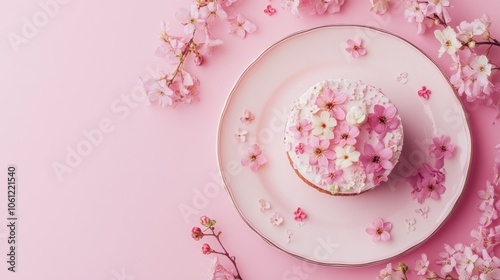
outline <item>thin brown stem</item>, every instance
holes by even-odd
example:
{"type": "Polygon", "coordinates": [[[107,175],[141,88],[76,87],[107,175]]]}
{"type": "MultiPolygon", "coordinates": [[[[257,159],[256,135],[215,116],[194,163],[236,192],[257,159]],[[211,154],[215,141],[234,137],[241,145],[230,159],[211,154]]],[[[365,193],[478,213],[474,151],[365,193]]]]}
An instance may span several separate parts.
{"type": "Polygon", "coordinates": [[[232,263],[236,271],[236,275],[237,274],[235,277],[236,279],[243,280],[243,279],[240,275],[236,262],[236,258],[234,256],[230,256],[227,250],[226,249],[223,245],[220,239],[220,231],[217,235],[212,227],[210,229],[212,233],[213,234],[208,234],[206,235],[214,236],[224,252],[219,252],[213,251],[213,252],[218,254],[225,255],[232,263]]]}

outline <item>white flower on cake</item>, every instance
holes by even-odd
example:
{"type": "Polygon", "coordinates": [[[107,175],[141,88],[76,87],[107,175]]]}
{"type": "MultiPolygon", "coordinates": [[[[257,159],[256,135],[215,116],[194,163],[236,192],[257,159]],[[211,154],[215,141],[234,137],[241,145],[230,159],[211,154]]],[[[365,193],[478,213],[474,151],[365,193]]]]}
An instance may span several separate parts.
{"type": "Polygon", "coordinates": [[[365,110],[358,106],[353,106],[349,111],[346,116],[346,121],[351,125],[355,126],[360,125],[366,122],[367,120],[367,114],[365,110]]]}
{"type": "Polygon", "coordinates": [[[336,166],[342,168],[346,168],[350,166],[355,162],[359,162],[360,152],[356,151],[354,147],[349,145],[347,145],[343,147],[338,146],[335,148],[336,158],[336,166]]]}
{"type": "Polygon", "coordinates": [[[337,125],[337,121],[335,118],[331,118],[329,112],[325,111],[323,111],[320,116],[313,116],[312,120],[313,128],[312,133],[324,139],[332,139],[334,136],[333,132],[333,128],[337,125]],[[323,137],[320,136],[322,135],[323,137]]]}

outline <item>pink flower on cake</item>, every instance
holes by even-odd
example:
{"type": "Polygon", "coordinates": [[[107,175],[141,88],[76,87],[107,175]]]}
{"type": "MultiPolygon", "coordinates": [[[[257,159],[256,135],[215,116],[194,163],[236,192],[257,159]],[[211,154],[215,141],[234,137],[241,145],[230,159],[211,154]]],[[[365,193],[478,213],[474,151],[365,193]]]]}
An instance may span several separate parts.
{"type": "Polygon", "coordinates": [[[353,39],[348,39],[347,42],[348,47],[346,49],[347,52],[350,53],[353,58],[356,59],[360,56],[362,56],[366,54],[367,52],[363,45],[362,46],[362,41],[360,37],[356,37],[353,39]]]}
{"type": "Polygon", "coordinates": [[[383,173],[384,169],[381,169],[383,170],[374,173],[373,177],[374,185],[376,186],[380,185],[381,182],[386,182],[388,179],[388,177],[383,173]]]}
{"type": "Polygon", "coordinates": [[[374,107],[374,113],[368,114],[368,120],[370,124],[373,128],[375,132],[379,134],[383,137],[389,131],[395,130],[400,124],[399,118],[396,118],[397,109],[393,106],[387,108],[381,105],[377,104],[374,107]]]}
{"type": "Polygon", "coordinates": [[[304,151],[309,154],[309,164],[314,166],[318,164],[327,168],[329,159],[335,159],[335,153],[329,148],[330,144],[330,141],[326,139],[322,140],[315,136],[312,136],[309,140],[307,145],[305,146],[304,151]]]}
{"type": "Polygon", "coordinates": [[[344,180],[342,176],[343,174],[343,170],[341,169],[337,169],[336,164],[335,164],[331,162],[328,165],[328,172],[321,175],[321,178],[326,180],[327,184],[331,185],[335,183],[342,183],[344,180]]]}
{"type": "Polygon", "coordinates": [[[255,32],[257,28],[256,25],[247,20],[247,19],[240,14],[238,14],[237,17],[229,20],[230,24],[229,33],[231,34],[235,34],[239,37],[241,38],[245,38],[247,34],[247,33],[251,33],[255,32]]]}
{"type": "Polygon", "coordinates": [[[336,166],[342,168],[346,168],[350,166],[355,162],[359,162],[360,153],[352,146],[346,145],[348,146],[341,147],[337,146],[335,149],[336,159],[336,166]]]}
{"type": "Polygon", "coordinates": [[[283,224],[283,218],[279,215],[280,214],[276,212],[271,216],[270,221],[270,223],[275,226],[279,226],[282,222],[283,224]]]}
{"type": "Polygon", "coordinates": [[[267,158],[263,155],[261,150],[257,143],[255,144],[245,150],[245,152],[244,156],[241,161],[242,166],[249,166],[252,171],[257,172],[261,166],[267,162],[267,158]]]}
{"type": "Polygon", "coordinates": [[[307,218],[307,214],[304,212],[303,211],[299,206],[295,212],[294,210],[294,220],[301,222],[307,218]]]}
{"type": "Polygon", "coordinates": [[[390,160],[393,156],[393,152],[390,148],[386,148],[382,142],[378,142],[375,146],[373,146],[367,143],[364,145],[364,149],[363,153],[360,158],[360,159],[364,166],[367,173],[372,173],[380,171],[384,169],[386,170],[391,169],[393,166],[390,160]]]}
{"type": "Polygon", "coordinates": [[[392,228],[392,223],[388,222],[384,222],[384,220],[380,218],[376,218],[372,223],[372,227],[369,227],[364,230],[369,234],[372,235],[372,241],[377,242],[382,241],[386,241],[390,240],[391,236],[390,237],[390,232],[392,228]]]}
{"type": "Polygon", "coordinates": [[[303,149],[305,149],[305,145],[303,143],[299,143],[294,149],[295,153],[298,154],[303,154],[305,150],[303,149]]]}
{"type": "Polygon", "coordinates": [[[294,138],[298,140],[306,133],[312,130],[312,123],[306,119],[301,119],[301,120],[297,122],[295,126],[291,126],[290,129],[290,131],[294,133],[294,138]]]}
{"type": "Polygon", "coordinates": [[[255,118],[254,114],[248,110],[245,110],[243,115],[244,116],[240,117],[240,121],[245,124],[250,124],[255,118]]]}
{"type": "Polygon", "coordinates": [[[346,123],[343,123],[335,128],[334,133],[333,143],[338,145],[341,146],[349,145],[353,146],[357,141],[356,138],[359,134],[360,132],[358,128],[356,127],[352,127],[346,123]]]}
{"type": "Polygon", "coordinates": [[[323,89],[322,94],[319,94],[315,102],[318,107],[319,108],[329,112],[335,119],[340,120],[346,119],[345,118],[346,113],[342,108],[338,106],[344,104],[347,99],[347,95],[344,93],[335,93],[329,88],[327,87],[323,89]]]}
{"type": "Polygon", "coordinates": [[[333,132],[333,128],[337,125],[337,120],[334,118],[330,117],[330,113],[324,111],[319,115],[321,116],[313,116],[312,121],[313,130],[312,128],[312,134],[320,137],[323,139],[332,139],[334,136],[333,132]]]}

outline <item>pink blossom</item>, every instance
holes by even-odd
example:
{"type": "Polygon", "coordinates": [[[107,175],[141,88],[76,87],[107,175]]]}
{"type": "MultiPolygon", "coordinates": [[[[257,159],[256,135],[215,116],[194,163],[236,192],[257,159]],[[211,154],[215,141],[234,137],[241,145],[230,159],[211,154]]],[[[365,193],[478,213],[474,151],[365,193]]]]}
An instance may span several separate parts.
{"type": "Polygon", "coordinates": [[[213,250],[210,246],[209,244],[205,243],[202,246],[202,253],[206,255],[210,254],[214,251],[213,250]]]}
{"type": "Polygon", "coordinates": [[[429,267],[429,259],[428,261],[427,256],[424,252],[424,254],[421,254],[421,259],[417,260],[415,266],[414,270],[417,272],[417,275],[424,275],[426,274],[429,267]]]}
{"type": "Polygon", "coordinates": [[[191,235],[193,239],[197,241],[203,238],[204,234],[203,233],[199,227],[194,227],[193,226],[191,235]]]}
{"type": "Polygon", "coordinates": [[[384,269],[380,270],[379,274],[376,279],[379,280],[401,280],[406,278],[403,273],[400,269],[395,269],[393,268],[391,263],[388,263],[384,269]]]}
{"type": "Polygon", "coordinates": [[[390,237],[390,232],[392,228],[392,223],[388,222],[384,222],[384,220],[380,218],[376,218],[372,223],[372,227],[369,227],[364,230],[369,234],[372,235],[372,241],[377,242],[382,241],[386,241],[390,240],[391,236],[390,237]]]}
{"type": "Polygon", "coordinates": [[[225,10],[223,9],[221,5],[215,2],[208,2],[206,6],[201,7],[199,11],[200,17],[201,19],[206,20],[213,18],[225,19],[227,18],[227,14],[225,10]]]}
{"type": "Polygon", "coordinates": [[[475,36],[479,35],[483,35],[487,30],[488,29],[486,24],[483,20],[479,19],[475,19],[474,21],[470,22],[470,23],[466,21],[462,21],[457,28],[458,31],[457,36],[458,39],[463,42],[468,42],[475,36]]]}
{"type": "Polygon", "coordinates": [[[431,92],[431,91],[424,86],[422,86],[421,90],[417,91],[418,95],[427,100],[428,99],[429,99],[431,92]]]}
{"type": "Polygon", "coordinates": [[[210,272],[210,280],[235,280],[235,273],[231,270],[226,269],[219,261],[217,257],[215,257],[211,262],[210,269],[209,274],[210,272]]]}
{"type": "Polygon", "coordinates": [[[332,141],[334,145],[335,144],[341,146],[349,145],[353,146],[357,141],[356,138],[359,134],[360,132],[358,128],[356,127],[352,127],[346,123],[342,123],[341,125],[336,126],[336,128],[334,131],[334,137],[332,141]]]}
{"type": "Polygon", "coordinates": [[[498,196],[495,192],[494,186],[488,181],[486,181],[486,188],[483,190],[478,191],[478,197],[482,200],[479,206],[477,207],[482,211],[484,211],[489,207],[493,206],[494,204],[495,197],[498,196]]]}
{"type": "Polygon", "coordinates": [[[294,219],[297,221],[301,222],[307,218],[307,215],[299,206],[295,212],[294,210],[294,219]]]}
{"type": "Polygon", "coordinates": [[[255,118],[254,114],[248,110],[245,110],[243,115],[244,116],[240,117],[240,121],[245,124],[250,124],[255,118]]]}
{"type": "Polygon", "coordinates": [[[482,226],[486,227],[492,224],[493,220],[496,220],[498,217],[498,212],[496,208],[492,205],[487,205],[480,218],[479,223],[482,226]]]}
{"type": "Polygon", "coordinates": [[[315,13],[320,15],[325,13],[326,12],[330,14],[333,14],[339,12],[342,5],[344,4],[344,0],[315,0],[317,1],[312,1],[315,6],[315,13]]]}
{"type": "Polygon", "coordinates": [[[253,145],[245,150],[243,158],[241,160],[241,164],[244,166],[249,166],[250,168],[253,172],[257,172],[261,166],[265,164],[267,162],[267,158],[263,155],[261,150],[258,144],[253,144],[253,145]]]}
{"type": "Polygon", "coordinates": [[[453,152],[455,148],[455,145],[450,143],[450,137],[446,135],[444,135],[440,137],[435,137],[431,140],[434,142],[430,145],[430,153],[437,159],[436,164],[435,163],[436,168],[442,168],[444,164],[444,159],[453,157],[453,152]]]}
{"type": "Polygon", "coordinates": [[[178,64],[186,45],[183,38],[175,36],[171,36],[167,33],[169,28],[167,23],[162,21],[161,24],[162,27],[160,39],[160,45],[156,48],[155,53],[159,57],[166,58],[167,62],[171,64],[178,64]]]}
{"type": "Polygon", "coordinates": [[[196,4],[192,4],[190,7],[190,10],[183,8],[177,11],[176,16],[179,21],[184,27],[184,32],[187,34],[192,35],[196,29],[198,29],[204,22],[204,21],[200,16],[198,8],[196,4]]]}
{"type": "Polygon", "coordinates": [[[259,202],[260,206],[260,210],[263,211],[267,210],[271,208],[271,206],[269,202],[263,199],[260,199],[259,202]]]}
{"type": "Polygon", "coordinates": [[[315,102],[319,109],[322,109],[329,112],[331,116],[338,120],[344,120],[346,114],[344,110],[339,106],[345,103],[347,96],[345,93],[338,93],[334,92],[327,86],[318,96],[315,102]]]}
{"type": "Polygon", "coordinates": [[[460,258],[458,261],[457,272],[462,275],[464,274],[467,275],[471,275],[472,272],[475,266],[475,262],[478,260],[479,256],[474,253],[471,248],[467,246],[464,250],[463,254],[460,254],[460,258]]]}
{"type": "Polygon", "coordinates": [[[378,172],[384,169],[387,170],[392,169],[393,165],[390,161],[393,155],[393,151],[389,148],[384,146],[383,142],[379,142],[373,146],[367,143],[364,146],[363,154],[361,155],[360,160],[363,164],[367,173],[371,173],[378,172]]]}
{"type": "Polygon", "coordinates": [[[481,256],[482,257],[477,260],[477,266],[480,274],[479,276],[481,280],[500,279],[500,260],[498,257],[494,256],[490,256],[490,255],[487,250],[482,250],[481,252],[481,256]]]}
{"type": "Polygon", "coordinates": [[[329,147],[331,142],[327,139],[320,140],[317,136],[312,136],[308,141],[307,145],[305,146],[304,151],[309,154],[309,165],[315,165],[319,164],[320,166],[327,167],[328,165],[328,160],[335,158],[335,153],[329,147]]]}
{"type": "Polygon", "coordinates": [[[425,199],[430,197],[431,198],[435,200],[439,200],[442,194],[445,192],[446,188],[445,186],[438,182],[437,182],[435,178],[426,178],[422,180],[417,184],[420,191],[419,191],[417,195],[417,201],[422,204],[425,200],[425,199]]]}
{"type": "Polygon", "coordinates": [[[471,247],[477,252],[484,250],[491,251],[496,245],[500,244],[500,225],[498,225],[493,227],[487,228],[483,226],[479,226],[478,228],[471,231],[471,236],[473,240],[471,247]]]}
{"type": "Polygon", "coordinates": [[[433,14],[442,15],[446,23],[450,22],[451,18],[446,8],[451,6],[449,0],[431,0],[427,6],[424,12],[426,16],[432,16],[433,14]]]}
{"type": "Polygon", "coordinates": [[[158,101],[161,107],[165,107],[173,104],[174,100],[174,92],[170,86],[167,86],[167,83],[165,79],[158,79],[160,80],[153,79],[149,79],[145,81],[142,81],[143,87],[145,91],[150,102],[154,101],[158,101]]]}
{"type": "Polygon", "coordinates": [[[355,59],[359,57],[360,56],[364,56],[367,52],[362,43],[362,41],[360,37],[356,37],[353,39],[348,39],[347,42],[347,46],[346,51],[355,59]]]}
{"type": "Polygon", "coordinates": [[[397,111],[396,107],[392,106],[385,108],[387,107],[377,104],[374,107],[374,113],[368,113],[368,120],[370,124],[373,128],[375,132],[381,135],[383,138],[387,132],[394,130],[400,125],[400,121],[396,116],[397,111]]]}
{"type": "Polygon", "coordinates": [[[442,275],[445,275],[453,271],[456,267],[458,262],[457,262],[461,257],[461,253],[463,252],[463,248],[464,248],[463,244],[459,243],[452,247],[448,244],[444,244],[445,251],[440,253],[439,254],[439,258],[436,262],[436,264],[441,265],[441,271],[440,271],[442,275]]]}
{"type": "Polygon", "coordinates": [[[294,15],[298,17],[302,16],[301,15],[301,10],[303,6],[301,2],[303,1],[301,0],[282,0],[282,6],[284,10],[288,10],[289,11],[294,15]]]}
{"type": "Polygon", "coordinates": [[[442,30],[435,30],[434,33],[435,36],[441,44],[441,48],[440,48],[438,53],[438,57],[440,57],[446,52],[450,55],[451,55],[455,53],[462,47],[462,43],[457,39],[457,35],[455,31],[449,26],[448,26],[442,30]]]}
{"type": "Polygon", "coordinates": [[[202,216],[201,218],[200,216],[200,224],[208,228],[212,227],[216,223],[215,220],[213,220],[206,216],[202,216]]]}
{"type": "Polygon", "coordinates": [[[256,26],[240,14],[238,14],[237,17],[229,20],[230,24],[229,33],[231,34],[235,34],[239,37],[241,38],[245,38],[247,34],[248,33],[252,33],[256,31],[256,26]]]}
{"type": "Polygon", "coordinates": [[[219,46],[224,43],[223,42],[222,40],[213,38],[208,31],[207,33],[206,31],[205,41],[202,43],[198,44],[198,50],[199,54],[203,56],[206,55],[210,55],[215,47],[219,46]]]}
{"type": "Polygon", "coordinates": [[[271,6],[273,5],[267,5],[266,9],[263,11],[270,16],[271,16],[276,13],[276,9],[273,7],[271,6]]]}
{"type": "Polygon", "coordinates": [[[280,215],[280,214],[276,212],[271,216],[270,221],[270,223],[275,226],[278,226],[283,223],[283,219],[280,215]]]}
{"type": "Polygon", "coordinates": [[[312,130],[312,123],[306,119],[301,119],[303,120],[298,121],[295,126],[291,126],[289,129],[290,131],[294,133],[294,138],[298,140],[304,135],[307,135],[307,131],[308,132],[312,130]]]}
{"type": "Polygon", "coordinates": [[[234,135],[235,140],[239,142],[245,142],[246,140],[246,136],[248,132],[249,131],[244,130],[240,128],[238,128],[236,133],[234,135]]]}
{"type": "Polygon", "coordinates": [[[411,1],[407,1],[407,6],[404,12],[404,15],[408,22],[414,22],[421,23],[424,21],[425,17],[424,11],[425,12],[427,8],[428,2],[419,2],[416,0],[409,0],[411,1]]]}
{"type": "Polygon", "coordinates": [[[373,177],[374,186],[376,186],[380,185],[381,182],[385,182],[388,181],[388,177],[384,173],[385,170],[381,169],[383,170],[377,171],[379,172],[374,172],[373,177]]]}
{"type": "Polygon", "coordinates": [[[305,145],[303,143],[299,143],[294,149],[295,153],[298,154],[303,154],[305,150],[303,149],[305,149],[305,145]]]}
{"type": "Polygon", "coordinates": [[[326,179],[327,184],[331,185],[335,183],[342,183],[344,180],[342,176],[343,174],[343,170],[341,169],[337,169],[336,164],[335,164],[332,162],[331,161],[328,165],[328,171],[320,176],[322,179],[326,179]]]}
{"type": "Polygon", "coordinates": [[[390,0],[370,0],[370,2],[372,6],[371,11],[372,11],[379,15],[385,14],[388,10],[389,8],[390,0]]]}

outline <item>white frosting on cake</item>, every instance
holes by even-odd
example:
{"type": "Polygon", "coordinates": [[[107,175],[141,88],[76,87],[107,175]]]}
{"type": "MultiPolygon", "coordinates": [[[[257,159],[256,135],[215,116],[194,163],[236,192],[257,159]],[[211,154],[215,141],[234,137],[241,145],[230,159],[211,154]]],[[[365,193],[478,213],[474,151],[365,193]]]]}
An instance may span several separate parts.
{"type": "Polygon", "coordinates": [[[397,109],[391,102],[380,90],[359,81],[352,81],[344,79],[322,81],[311,87],[294,103],[289,115],[285,131],[285,148],[294,169],[306,182],[333,194],[357,194],[373,188],[379,185],[381,181],[386,181],[388,176],[398,161],[403,146],[403,129],[397,109]]]}

